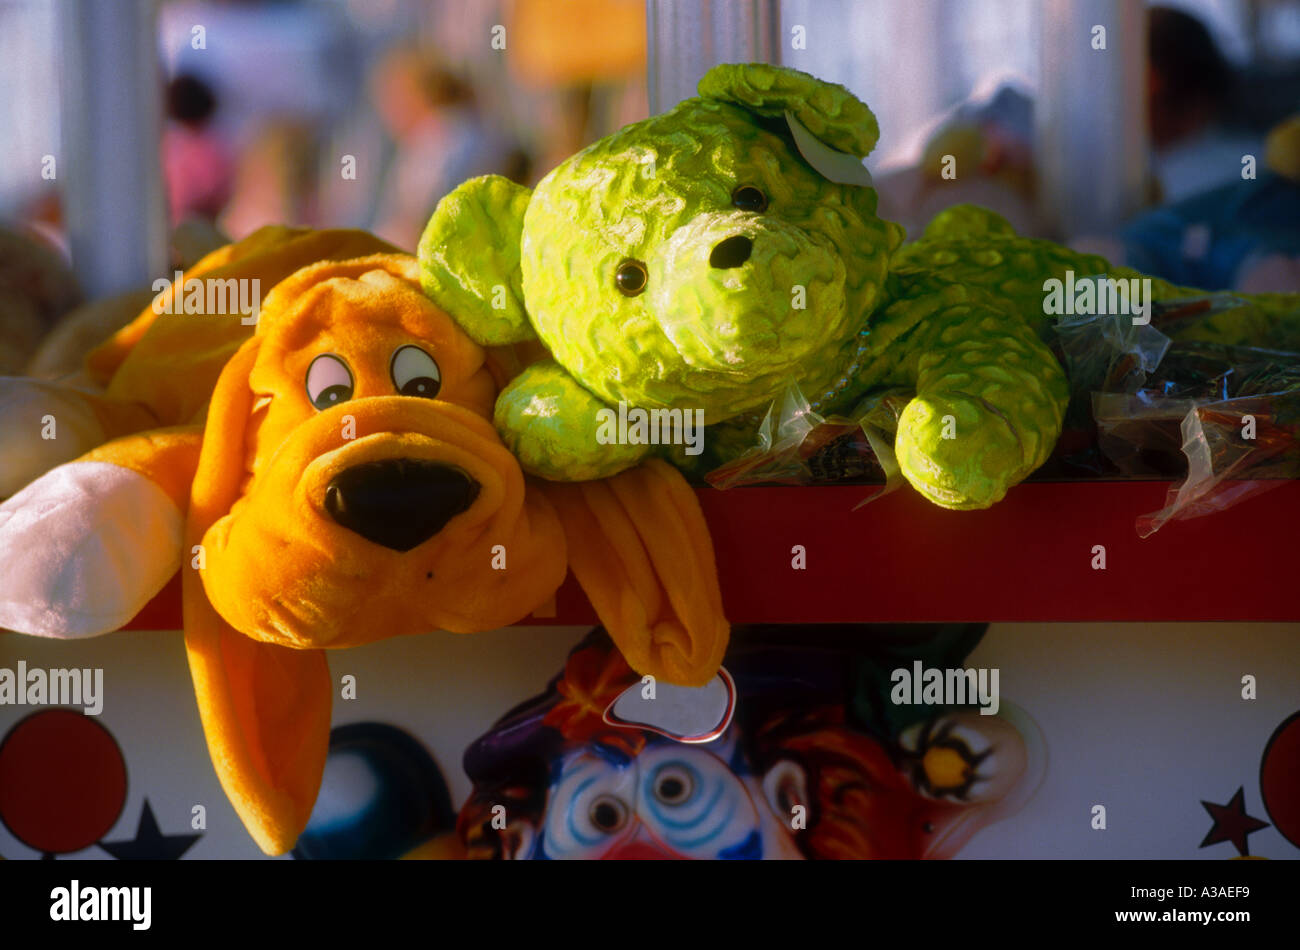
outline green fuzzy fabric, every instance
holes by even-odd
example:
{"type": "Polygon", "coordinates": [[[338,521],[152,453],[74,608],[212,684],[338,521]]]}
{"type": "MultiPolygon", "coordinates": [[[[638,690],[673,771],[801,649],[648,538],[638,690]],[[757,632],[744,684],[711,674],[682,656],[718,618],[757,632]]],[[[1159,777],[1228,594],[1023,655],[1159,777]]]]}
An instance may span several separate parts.
{"type": "MultiPolygon", "coordinates": [[[[904,476],[933,502],[951,508],[987,508],[1047,459],[1059,434],[1068,394],[1064,373],[1044,342],[1055,318],[1044,314],[1044,281],[1050,278],[1139,275],[1049,242],[1020,237],[994,213],[964,205],[939,214],[919,241],[903,247],[903,229],[877,217],[873,188],[827,181],[799,152],[785,120],[787,111],[827,147],[857,157],[867,155],[879,135],[871,110],[841,87],[781,66],[726,64],[701,79],[698,97],[605,137],[559,165],[530,192],[495,176],[469,181],[439,205],[419,246],[426,291],[483,344],[514,342],[537,336],[554,359],[525,370],[498,399],[496,423],[528,472],[559,481],[612,476],[643,458],[650,447],[608,445],[595,438],[598,412],[608,407],[703,410],[707,429],[705,457],[656,450],[693,471],[728,461],[752,444],[758,418],[793,381],[821,414],[846,411],[874,387],[904,386],[917,394],[901,416],[895,449],[904,476]],[[748,258],[725,267],[713,255],[723,240],[748,238],[748,258]],[[759,189],[766,207],[732,201],[739,188],[759,189]],[[644,281],[629,294],[615,279],[621,267],[644,281]]],[[[1193,335],[1222,342],[1278,342],[1295,333],[1296,296],[1275,294],[1196,328],[1193,335]]],[[[1151,286],[1157,300],[1196,293],[1155,280],[1151,286]]]]}

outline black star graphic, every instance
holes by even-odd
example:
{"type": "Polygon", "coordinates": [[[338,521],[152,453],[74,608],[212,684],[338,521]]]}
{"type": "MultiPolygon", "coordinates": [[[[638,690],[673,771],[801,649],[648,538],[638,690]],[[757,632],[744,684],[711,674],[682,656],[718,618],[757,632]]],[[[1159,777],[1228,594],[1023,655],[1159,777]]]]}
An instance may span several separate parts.
{"type": "Polygon", "coordinates": [[[165,835],[161,833],[149,803],[146,798],[134,840],[113,842],[100,842],[100,847],[120,860],[174,860],[179,858],[200,838],[201,834],[165,835]]]}
{"type": "Polygon", "coordinates": [[[1244,808],[1244,786],[1234,794],[1228,805],[1220,805],[1204,801],[1200,802],[1215,822],[1199,847],[1203,848],[1209,845],[1230,840],[1241,856],[1249,855],[1247,838],[1249,834],[1264,828],[1269,827],[1268,823],[1247,815],[1244,808]]]}

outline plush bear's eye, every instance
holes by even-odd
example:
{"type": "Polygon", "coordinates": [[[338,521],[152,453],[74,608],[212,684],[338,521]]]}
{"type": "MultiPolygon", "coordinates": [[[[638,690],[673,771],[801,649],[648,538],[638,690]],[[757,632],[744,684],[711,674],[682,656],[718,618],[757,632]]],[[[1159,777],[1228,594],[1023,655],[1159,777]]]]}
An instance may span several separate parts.
{"type": "Polygon", "coordinates": [[[435,398],[440,388],[441,382],[440,370],[435,360],[420,348],[413,345],[403,345],[394,352],[390,365],[390,374],[399,394],[409,396],[428,398],[435,398]]]}
{"type": "Polygon", "coordinates": [[[733,192],[731,198],[732,205],[739,210],[758,213],[766,209],[768,200],[765,194],[757,187],[750,185],[740,185],[733,192]]]}
{"type": "Polygon", "coordinates": [[[308,369],[305,382],[307,393],[312,404],[318,409],[327,409],[351,398],[354,390],[353,377],[345,361],[340,357],[330,354],[322,354],[314,358],[308,369]]]}
{"type": "Polygon", "coordinates": [[[639,295],[645,288],[648,276],[644,263],[633,259],[627,259],[620,264],[616,272],[616,285],[619,291],[625,295],[630,297],[639,295]]]}

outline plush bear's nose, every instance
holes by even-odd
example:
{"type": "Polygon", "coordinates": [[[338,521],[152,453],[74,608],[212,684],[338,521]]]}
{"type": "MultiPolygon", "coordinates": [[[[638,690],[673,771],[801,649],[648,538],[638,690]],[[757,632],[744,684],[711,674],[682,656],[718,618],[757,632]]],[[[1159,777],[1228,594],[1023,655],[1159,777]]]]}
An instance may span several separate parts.
{"type": "Polygon", "coordinates": [[[468,509],[479,493],[480,485],[461,470],[434,461],[398,458],[364,463],[345,469],[329,482],[325,495],[325,509],[337,523],[371,541],[396,551],[408,551],[438,533],[452,517],[468,509]]]}
{"type": "Polygon", "coordinates": [[[738,267],[747,262],[752,252],[752,242],[750,238],[743,236],[733,236],[722,241],[715,246],[710,256],[710,266],[719,269],[726,269],[738,267]]]}

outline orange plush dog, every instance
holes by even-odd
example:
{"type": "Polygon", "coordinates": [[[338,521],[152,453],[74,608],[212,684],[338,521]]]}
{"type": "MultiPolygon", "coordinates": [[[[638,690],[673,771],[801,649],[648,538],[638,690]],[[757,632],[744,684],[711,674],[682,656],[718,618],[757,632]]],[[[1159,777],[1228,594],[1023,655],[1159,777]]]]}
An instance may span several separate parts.
{"type": "Polygon", "coordinates": [[[114,426],[157,426],[110,442],[48,471],[0,505],[0,625],[34,635],[81,638],[117,629],[182,568],[185,639],[205,733],[220,782],[262,850],[275,854],[291,849],[313,808],[327,751],[332,687],[323,650],[440,629],[467,633],[515,623],[552,598],[570,564],[633,667],[684,684],[701,684],[716,672],[727,638],[708,537],[695,497],[671,468],[655,462],[605,483],[551,487],[527,480],[489,421],[498,385],[489,355],[420,292],[417,262],[358,232],[302,232],[277,229],[211,255],[165,295],[178,295],[196,280],[261,279],[273,286],[255,323],[234,313],[148,311],[92,356],[90,367],[108,381],[103,396],[7,382],[10,405],[31,415],[43,408],[88,405],[107,433],[114,426]]]}

